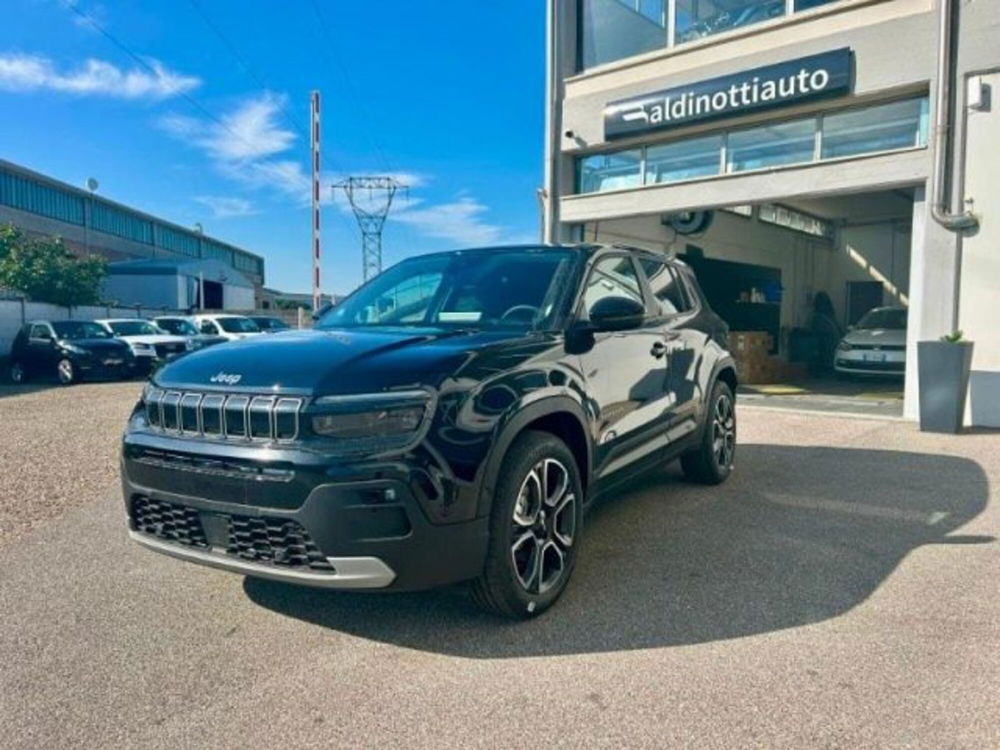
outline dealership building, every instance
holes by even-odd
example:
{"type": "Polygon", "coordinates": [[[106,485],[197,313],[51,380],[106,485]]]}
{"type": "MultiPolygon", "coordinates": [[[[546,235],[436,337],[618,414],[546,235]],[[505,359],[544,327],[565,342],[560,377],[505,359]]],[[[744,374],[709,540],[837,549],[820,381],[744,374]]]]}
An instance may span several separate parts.
{"type": "Polygon", "coordinates": [[[261,296],[264,282],[264,260],[260,256],[205,235],[196,229],[184,227],[115,202],[4,160],[0,160],[0,224],[12,223],[30,236],[60,236],[70,251],[80,255],[98,255],[109,261],[103,293],[107,300],[123,305],[184,309],[195,307],[236,310],[253,309],[261,296]]]}
{"type": "MultiPolygon", "coordinates": [[[[975,425],[1000,426],[1000,100],[1000,3],[995,0],[549,0],[546,180],[546,235],[549,240],[628,244],[675,254],[693,265],[712,304],[734,330],[770,332],[773,356],[791,363],[805,357],[817,314],[823,313],[845,331],[874,307],[891,306],[908,310],[902,402],[905,416],[918,417],[917,343],[959,330],[975,344],[967,421],[975,425]]],[[[873,369],[886,352],[872,351],[873,369]]]]}

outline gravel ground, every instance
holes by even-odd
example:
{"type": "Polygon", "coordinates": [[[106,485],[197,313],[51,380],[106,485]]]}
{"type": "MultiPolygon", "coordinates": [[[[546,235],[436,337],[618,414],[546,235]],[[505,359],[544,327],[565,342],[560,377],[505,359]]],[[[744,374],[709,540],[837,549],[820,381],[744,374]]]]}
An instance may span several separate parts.
{"type": "Polygon", "coordinates": [[[713,489],[686,484],[673,466],[632,486],[588,516],[580,562],[562,601],[545,616],[524,624],[501,623],[471,607],[461,587],[408,595],[334,594],[247,579],[153,555],[126,540],[115,467],[118,432],[140,386],[130,383],[0,396],[4,528],[9,530],[0,558],[0,745],[6,747],[502,747],[526,745],[572,747],[825,747],[1000,748],[1000,544],[1000,434],[926,435],[903,423],[796,414],[742,407],[738,468],[729,483],[713,489]]]}
{"type": "Polygon", "coordinates": [[[17,387],[0,385],[0,463],[4,479],[0,486],[0,549],[37,526],[76,507],[107,496],[107,488],[117,482],[119,441],[124,422],[142,388],[141,382],[81,384],[67,388],[39,385],[17,387]]]}

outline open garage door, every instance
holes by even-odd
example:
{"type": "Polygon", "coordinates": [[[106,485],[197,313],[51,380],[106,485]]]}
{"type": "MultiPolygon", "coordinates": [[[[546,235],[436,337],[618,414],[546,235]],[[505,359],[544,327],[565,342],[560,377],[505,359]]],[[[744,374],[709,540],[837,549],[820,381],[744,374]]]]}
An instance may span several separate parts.
{"type": "Polygon", "coordinates": [[[732,333],[731,347],[740,367],[744,400],[765,405],[901,417],[906,366],[906,335],[914,195],[913,189],[897,189],[715,209],[710,222],[681,222],[670,216],[638,216],[585,225],[579,230],[583,240],[634,245],[673,253],[692,265],[713,308],[728,322],[732,333]],[[685,223],[700,231],[684,233],[685,223]]]}

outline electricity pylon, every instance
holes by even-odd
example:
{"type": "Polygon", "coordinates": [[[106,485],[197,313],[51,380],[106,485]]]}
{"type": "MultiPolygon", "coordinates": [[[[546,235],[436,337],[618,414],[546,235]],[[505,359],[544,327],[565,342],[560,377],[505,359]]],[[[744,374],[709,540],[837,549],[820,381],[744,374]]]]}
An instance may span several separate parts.
{"type": "Polygon", "coordinates": [[[334,191],[341,189],[346,194],[359,225],[362,237],[363,280],[366,281],[381,272],[382,267],[381,252],[383,228],[396,194],[400,190],[404,190],[408,187],[391,176],[362,176],[349,177],[333,186],[334,191]],[[364,194],[367,190],[367,202],[364,194]]]}

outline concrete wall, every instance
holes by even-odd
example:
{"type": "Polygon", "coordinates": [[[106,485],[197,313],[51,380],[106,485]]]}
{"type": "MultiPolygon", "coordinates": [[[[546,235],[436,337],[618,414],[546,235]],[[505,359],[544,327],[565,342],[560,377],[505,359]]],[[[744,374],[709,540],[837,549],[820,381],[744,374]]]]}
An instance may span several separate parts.
{"type": "Polygon", "coordinates": [[[982,84],[989,87],[989,97],[986,109],[968,112],[966,179],[966,194],[974,200],[974,210],[981,215],[981,226],[962,240],[961,278],[958,328],[975,344],[970,391],[969,417],[972,424],[1000,428],[1000,171],[998,167],[998,151],[1000,147],[1000,73],[993,73],[982,77],[982,84]]]}

